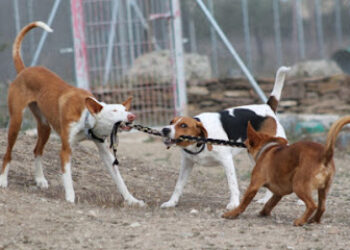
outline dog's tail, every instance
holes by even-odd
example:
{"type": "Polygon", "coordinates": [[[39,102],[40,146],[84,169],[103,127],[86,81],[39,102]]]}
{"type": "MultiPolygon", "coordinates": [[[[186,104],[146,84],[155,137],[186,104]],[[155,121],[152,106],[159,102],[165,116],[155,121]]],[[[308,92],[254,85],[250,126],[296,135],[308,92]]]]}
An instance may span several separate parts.
{"type": "Polygon", "coordinates": [[[326,142],[325,151],[323,157],[323,163],[327,166],[333,157],[335,144],[337,137],[340,131],[343,127],[345,125],[349,123],[350,123],[350,116],[346,116],[341,118],[334,123],[332,125],[328,133],[326,142]]]}
{"type": "Polygon", "coordinates": [[[25,26],[19,33],[14,41],[12,53],[15,67],[18,74],[22,70],[26,67],[25,66],[21,57],[21,44],[23,39],[27,32],[36,27],[40,27],[48,32],[52,32],[53,30],[46,24],[40,21],[36,21],[38,22],[33,22],[25,26]]]}
{"type": "Polygon", "coordinates": [[[283,88],[286,75],[288,71],[292,68],[288,67],[282,66],[277,71],[274,85],[273,89],[267,102],[267,103],[275,113],[276,113],[279,101],[280,101],[281,93],[283,88]]]}

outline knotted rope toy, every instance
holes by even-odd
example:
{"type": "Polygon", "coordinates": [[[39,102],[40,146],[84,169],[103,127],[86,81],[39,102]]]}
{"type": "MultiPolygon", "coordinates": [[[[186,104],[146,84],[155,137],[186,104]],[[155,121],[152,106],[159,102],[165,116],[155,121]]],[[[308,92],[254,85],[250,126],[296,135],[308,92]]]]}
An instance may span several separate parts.
{"type": "Polygon", "coordinates": [[[113,151],[113,156],[114,154],[115,159],[112,165],[115,166],[115,165],[119,165],[119,162],[116,155],[117,151],[118,143],[119,145],[118,131],[119,127],[121,124],[121,122],[118,122],[114,124],[112,131],[110,135],[110,147],[113,151]]]}
{"type": "MultiPolygon", "coordinates": [[[[186,142],[192,142],[201,144],[218,145],[235,147],[239,147],[246,148],[245,144],[241,142],[238,142],[234,140],[226,140],[209,138],[201,137],[196,137],[187,135],[183,135],[178,138],[178,139],[174,140],[175,143],[186,142]]],[[[162,135],[160,131],[147,127],[137,124],[139,125],[131,125],[129,126],[139,131],[152,135],[161,137],[162,135]]]]}

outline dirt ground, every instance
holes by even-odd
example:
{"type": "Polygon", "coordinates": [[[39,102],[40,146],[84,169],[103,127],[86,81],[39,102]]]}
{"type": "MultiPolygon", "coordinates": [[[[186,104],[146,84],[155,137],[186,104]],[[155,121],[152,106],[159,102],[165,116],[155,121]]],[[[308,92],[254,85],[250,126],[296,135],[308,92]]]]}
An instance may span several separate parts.
{"type": "MultiPolygon", "coordinates": [[[[178,206],[173,209],[159,209],[161,203],[168,200],[174,188],[179,168],[179,148],[173,148],[167,151],[160,141],[139,133],[125,133],[121,135],[118,153],[121,173],[131,193],[136,197],[144,200],[148,206],[144,208],[130,207],[125,204],[106,170],[102,167],[93,144],[85,141],[75,148],[73,159],[73,177],[77,201],[75,206],[64,201],[64,192],[60,177],[59,151],[60,141],[52,137],[47,145],[43,159],[45,167],[45,173],[50,185],[47,190],[40,190],[35,185],[33,175],[34,165],[32,152],[35,144],[35,137],[21,133],[14,150],[8,188],[0,190],[0,249],[350,249],[350,155],[345,152],[337,152],[336,159],[337,174],[327,201],[327,208],[322,224],[299,227],[292,227],[292,221],[304,211],[304,206],[297,205],[295,195],[285,197],[275,209],[271,217],[263,218],[256,216],[262,205],[253,201],[245,213],[235,220],[225,220],[220,217],[224,211],[229,199],[229,193],[223,168],[216,166],[211,168],[195,167],[178,206]]],[[[236,161],[240,189],[243,194],[248,184],[251,169],[245,152],[236,161]]],[[[0,130],[0,156],[2,157],[6,148],[6,135],[4,130],[0,130]]],[[[263,195],[264,190],[258,194],[257,199],[263,195]]]]}

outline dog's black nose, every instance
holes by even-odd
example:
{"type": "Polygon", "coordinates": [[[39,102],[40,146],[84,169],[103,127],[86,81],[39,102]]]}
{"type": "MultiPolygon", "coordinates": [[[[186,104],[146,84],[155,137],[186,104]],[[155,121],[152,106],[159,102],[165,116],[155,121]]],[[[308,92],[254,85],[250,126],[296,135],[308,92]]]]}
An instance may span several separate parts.
{"type": "Polygon", "coordinates": [[[170,134],[171,130],[171,129],[168,128],[164,128],[160,131],[162,131],[163,136],[167,136],[170,134]]]}

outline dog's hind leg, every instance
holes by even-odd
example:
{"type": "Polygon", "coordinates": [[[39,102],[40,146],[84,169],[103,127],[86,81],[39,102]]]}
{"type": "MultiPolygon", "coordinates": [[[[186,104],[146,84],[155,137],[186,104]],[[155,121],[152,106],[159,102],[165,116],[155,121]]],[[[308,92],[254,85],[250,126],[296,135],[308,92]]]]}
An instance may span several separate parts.
{"type": "Polygon", "coordinates": [[[326,208],[326,197],[331,185],[332,180],[328,180],[326,184],[326,187],[322,189],[318,189],[318,206],[317,210],[315,214],[308,222],[309,223],[315,223],[313,222],[319,223],[321,222],[321,218],[326,208]]]}
{"type": "Polygon", "coordinates": [[[298,218],[294,221],[294,225],[296,226],[300,226],[304,225],[316,209],[316,205],[312,198],[312,192],[310,187],[308,186],[298,186],[298,187],[294,189],[294,191],[299,198],[305,203],[306,207],[306,209],[303,215],[299,218],[298,218]]]}
{"type": "Polygon", "coordinates": [[[3,158],[2,168],[0,174],[0,187],[7,187],[8,182],[7,179],[8,173],[10,166],[12,150],[17,138],[20,128],[21,128],[23,112],[27,104],[25,97],[18,96],[14,100],[14,91],[11,91],[11,85],[10,87],[8,99],[9,100],[8,104],[10,116],[8,131],[8,143],[6,152],[3,158]]]}
{"type": "Polygon", "coordinates": [[[45,145],[49,138],[51,130],[49,125],[44,116],[42,115],[40,110],[36,104],[37,103],[33,103],[29,104],[29,108],[30,108],[37,121],[37,125],[38,135],[37,142],[34,150],[35,162],[35,177],[36,185],[41,188],[48,188],[48,183],[44,175],[43,171],[42,160],[42,156],[45,145]]]}
{"type": "Polygon", "coordinates": [[[260,212],[260,216],[269,216],[272,210],[278,203],[281,200],[282,196],[274,194],[273,195],[268,201],[260,212]]]}
{"type": "Polygon", "coordinates": [[[169,200],[161,205],[161,208],[167,208],[174,207],[176,206],[183,191],[183,189],[193,168],[194,163],[183,155],[182,153],[181,163],[181,167],[178,179],[177,180],[175,188],[171,197],[169,200]]]}

